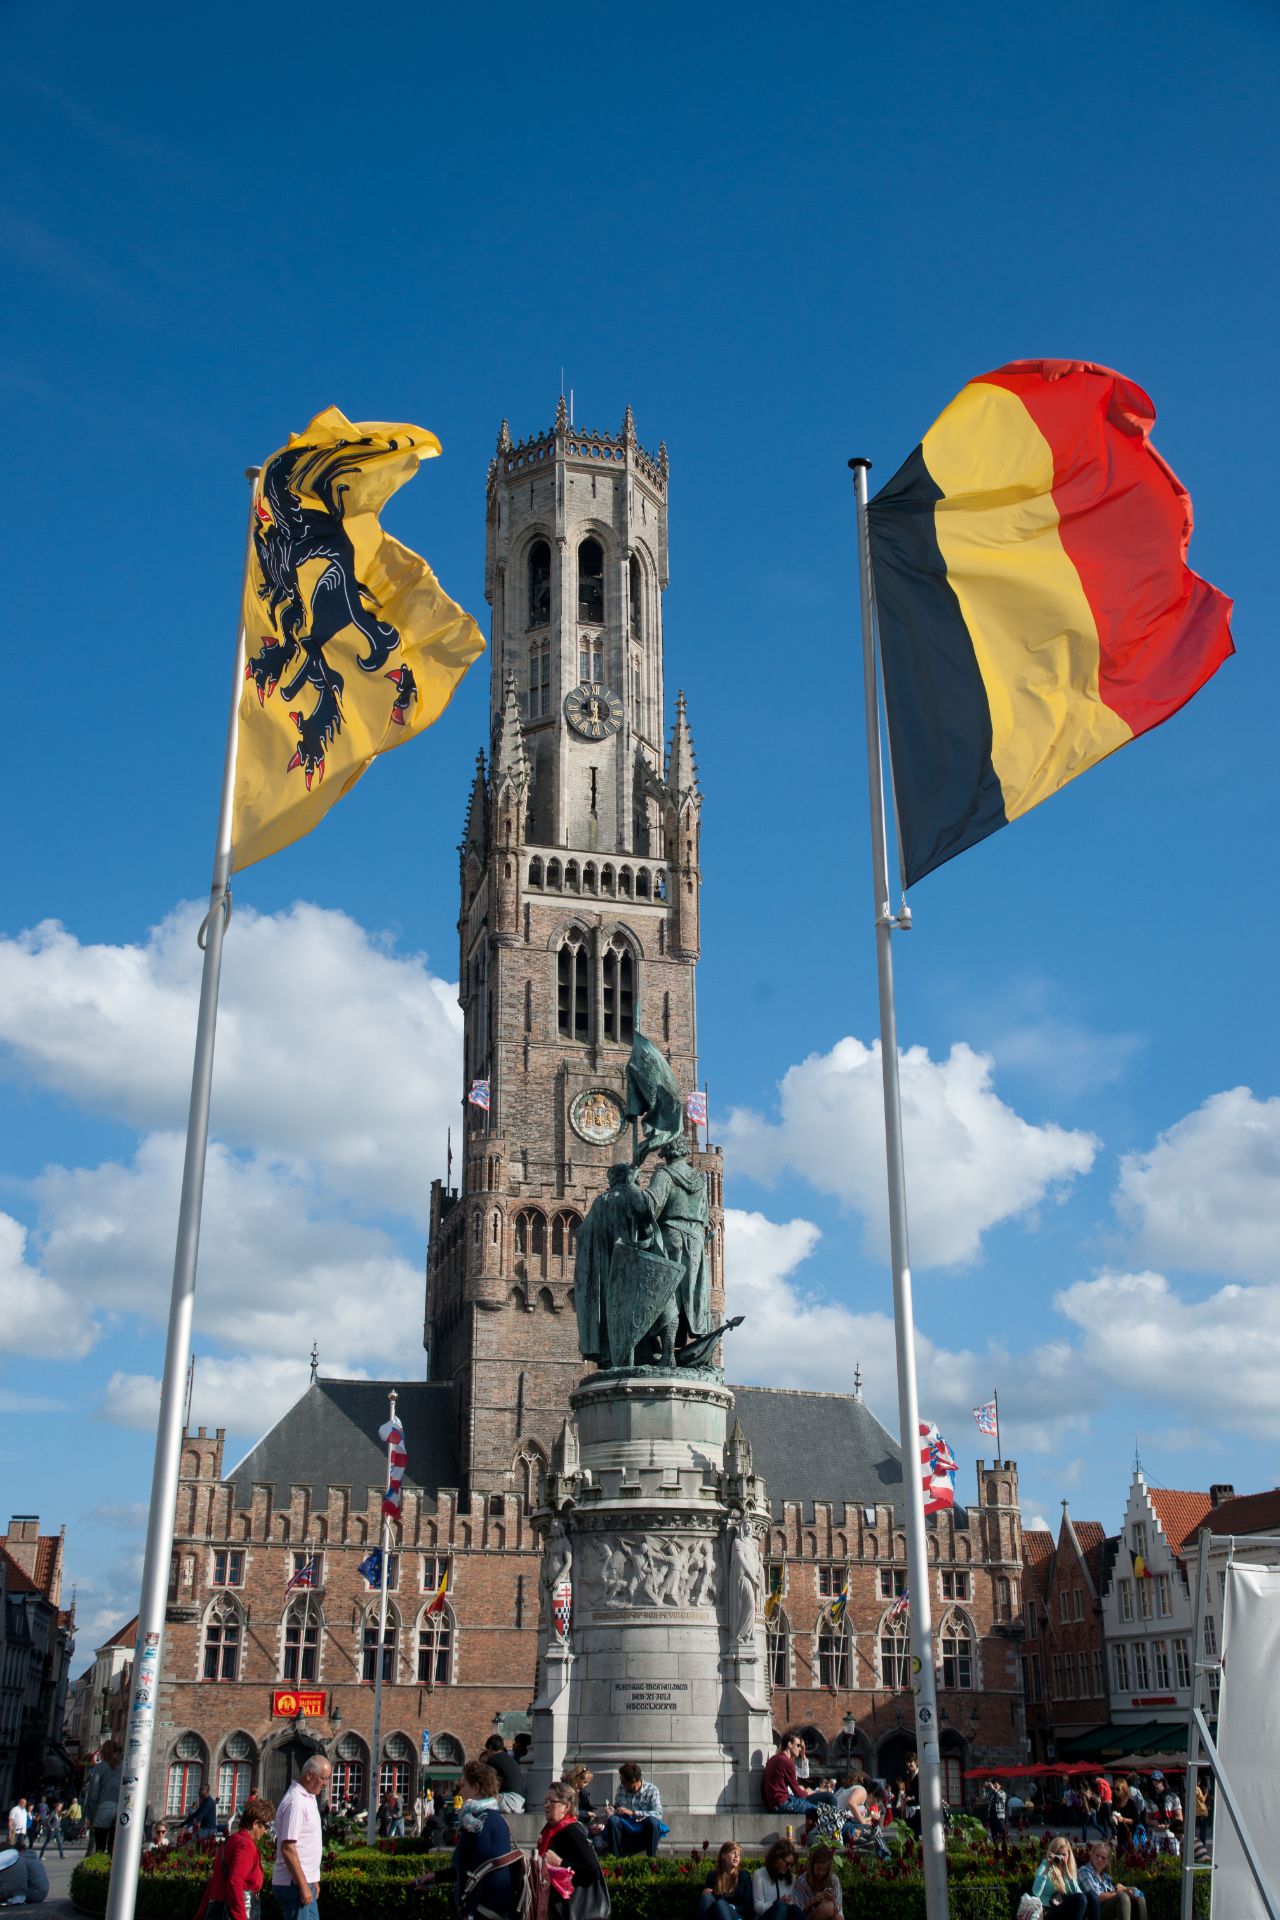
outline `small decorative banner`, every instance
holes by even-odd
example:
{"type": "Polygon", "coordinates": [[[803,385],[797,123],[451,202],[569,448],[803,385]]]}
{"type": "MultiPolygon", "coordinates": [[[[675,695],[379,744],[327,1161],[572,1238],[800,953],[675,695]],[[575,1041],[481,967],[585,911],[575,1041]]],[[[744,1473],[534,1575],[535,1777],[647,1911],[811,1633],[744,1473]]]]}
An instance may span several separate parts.
{"type": "Polygon", "coordinates": [[[325,1717],[327,1696],[323,1690],[313,1691],[286,1690],[273,1690],[272,1699],[272,1718],[291,1718],[300,1713],[305,1718],[321,1718],[325,1717]]]}

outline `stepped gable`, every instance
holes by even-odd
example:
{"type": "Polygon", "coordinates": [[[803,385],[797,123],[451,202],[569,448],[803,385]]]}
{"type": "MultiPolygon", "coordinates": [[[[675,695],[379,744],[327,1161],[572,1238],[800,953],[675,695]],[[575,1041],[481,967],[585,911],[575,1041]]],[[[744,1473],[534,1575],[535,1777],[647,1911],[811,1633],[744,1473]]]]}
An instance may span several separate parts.
{"type": "MultiPolygon", "coordinates": [[[[786,1504],[802,1504],[808,1517],[817,1503],[866,1507],[892,1505],[896,1520],[904,1516],[901,1457],[897,1443],[857,1395],[734,1385],[737,1415],[751,1446],[755,1472],[765,1481],[775,1517],[780,1517],[786,1504]]],[[[964,1509],[956,1506],[956,1522],[964,1525],[964,1509]]]]}
{"type": "Polygon", "coordinates": [[[308,1487],[314,1504],[323,1508],[330,1486],[350,1487],[354,1508],[366,1506],[372,1493],[379,1497],[386,1483],[386,1452],[375,1436],[389,1415],[388,1394],[393,1388],[398,1395],[397,1414],[404,1426],[409,1463],[404,1482],[406,1488],[421,1491],[428,1503],[436,1503],[440,1489],[459,1486],[457,1397],[451,1382],[318,1380],[312,1383],[297,1402],[250,1452],[223,1477],[234,1487],[236,1507],[251,1507],[254,1486],[271,1486],[275,1505],[287,1507],[293,1486],[308,1487]]]}

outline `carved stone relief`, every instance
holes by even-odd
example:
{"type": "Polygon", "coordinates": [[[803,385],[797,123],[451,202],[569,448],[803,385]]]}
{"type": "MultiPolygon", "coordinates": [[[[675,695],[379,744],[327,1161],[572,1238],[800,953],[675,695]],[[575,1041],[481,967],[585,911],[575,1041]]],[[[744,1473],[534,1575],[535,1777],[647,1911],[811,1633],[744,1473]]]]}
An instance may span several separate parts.
{"type": "Polygon", "coordinates": [[[608,1609],[669,1607],[682,1609],[716,1604],[718,1579],[716,1548],[711,1538],[691,1539],[656,1534],[636,1535],[596,1534],[584,1539],[581,1558],[580,1587],[587,1604],[608,1609]]]}

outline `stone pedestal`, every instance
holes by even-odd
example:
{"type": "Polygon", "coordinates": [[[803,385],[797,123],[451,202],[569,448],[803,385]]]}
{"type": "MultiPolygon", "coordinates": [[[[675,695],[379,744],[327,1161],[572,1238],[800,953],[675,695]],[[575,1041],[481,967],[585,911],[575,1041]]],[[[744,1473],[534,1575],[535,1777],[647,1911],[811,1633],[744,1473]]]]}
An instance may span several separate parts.
{"type": "Polygon", "coordinates": [[[749,1447],[732,1421],[733,1397],[716,1370],[642,1368],[590,1377],[575,1391],[539,1522],[547,1537],[531,1762],[531,1792],[537,1796],[568,1762],[585,1762],[597,1777],[597,1801],[612,1791],[619,1762],[633,1759],[659,1786],[665,1808],[677,1815],[759,1810],[760,1773],[772,1745],[763,1615],[761,1543],[768,1521],[765,1490],[752,1471],[749,1447]]]}

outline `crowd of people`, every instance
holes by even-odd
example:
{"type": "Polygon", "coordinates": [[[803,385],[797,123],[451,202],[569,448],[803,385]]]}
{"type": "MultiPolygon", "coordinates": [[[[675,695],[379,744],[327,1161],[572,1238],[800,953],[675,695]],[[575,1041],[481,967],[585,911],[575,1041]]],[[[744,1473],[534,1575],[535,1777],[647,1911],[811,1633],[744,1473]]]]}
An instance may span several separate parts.
{"type": "MultiPolygon", "coordinates": [[[[519,1756],[494,1734],[480,1757],[463,1765],[455,1790],[420,1791],[408,1809],[392,1787],[377,1802],[377,1837],[392,1843],[410,1831],[434,1845],[453,1848],[448,1868],[419,1876],[416,1888],[450,1879],[459,1920],[514,1913],[524,1878],[540,1879],[549,1920],[604,1920],[611,1907],[602,1858],[657,1853],[667,1829],[659,1788],[636,1763],[622,1763],[613,1796],[597,1805],[588,1768],[572,1765],[544,1793],[542,1831],[529,1857],[514,1845],[506,1816],[526,1810],[526,1782],[519,1756]]],[[[897,1822],[918,1836],[920,1825],[919,1773],[912,1755],[903,1778],[890,1783],[847,1771],[842,1778],[811,1766],[800,1735],[786,1734],[763,1769],[762,1802],[781,1828],[757,1869],[747,1872],[737,1841],[722,1844],[700,1895],[699,1920],[840,1920],[844,1908],[835,1862],[841,1848],[889,1857],[885,1834],[897,1822]]],[[[1180,1794],[1159,1770],[1144,1777],[1100,1774],[1071,1786],[1064,1801],[1048,1808],[1032,1784],[1013,1794],[995,1777],[987,1782],[981,1811],[997,1845],[1051,1813],[1080,1828],[1079,1853],[1067,1833],[1047,1828],[1044,1853],[1018,1914],[1024,1920],[1147,1920],[1144,1896],[1114,1864],[1177,1849],[1185,1812],[1180,1794]]],[[[286,1920],[315,1920],[324,1836],[320,1806],[332,1776],[330,1762],[317,1752],[277,1805],[256,1795],[242,1809],[236,1830],[218,1853],[196,1920],[221,1912],[255,1918],[263,1876],[258,1841],[274,1833],[272,1891],[286,1920]]],[[[119,1788],[119,1759],[109,1745],[86,1775],[80,1799],[19,1796],[8,1816],[8,1871],[44,1877],[22,1858],[85,1835],[88,1849],[110,1848],[119,1788]]],[[[206,1786],[174,1832],[174,1842],[217,1838],[217,1801],[206,1786]]],[[[1208,1776],[1196,1786],[1193,1815],[1198,1853],[1203,1851],[1212,1814],[1208,1776]]],[[[165,1821],[157,1821],[150,1837],[156,1847],[171,1843],[165,1821]]]]}

